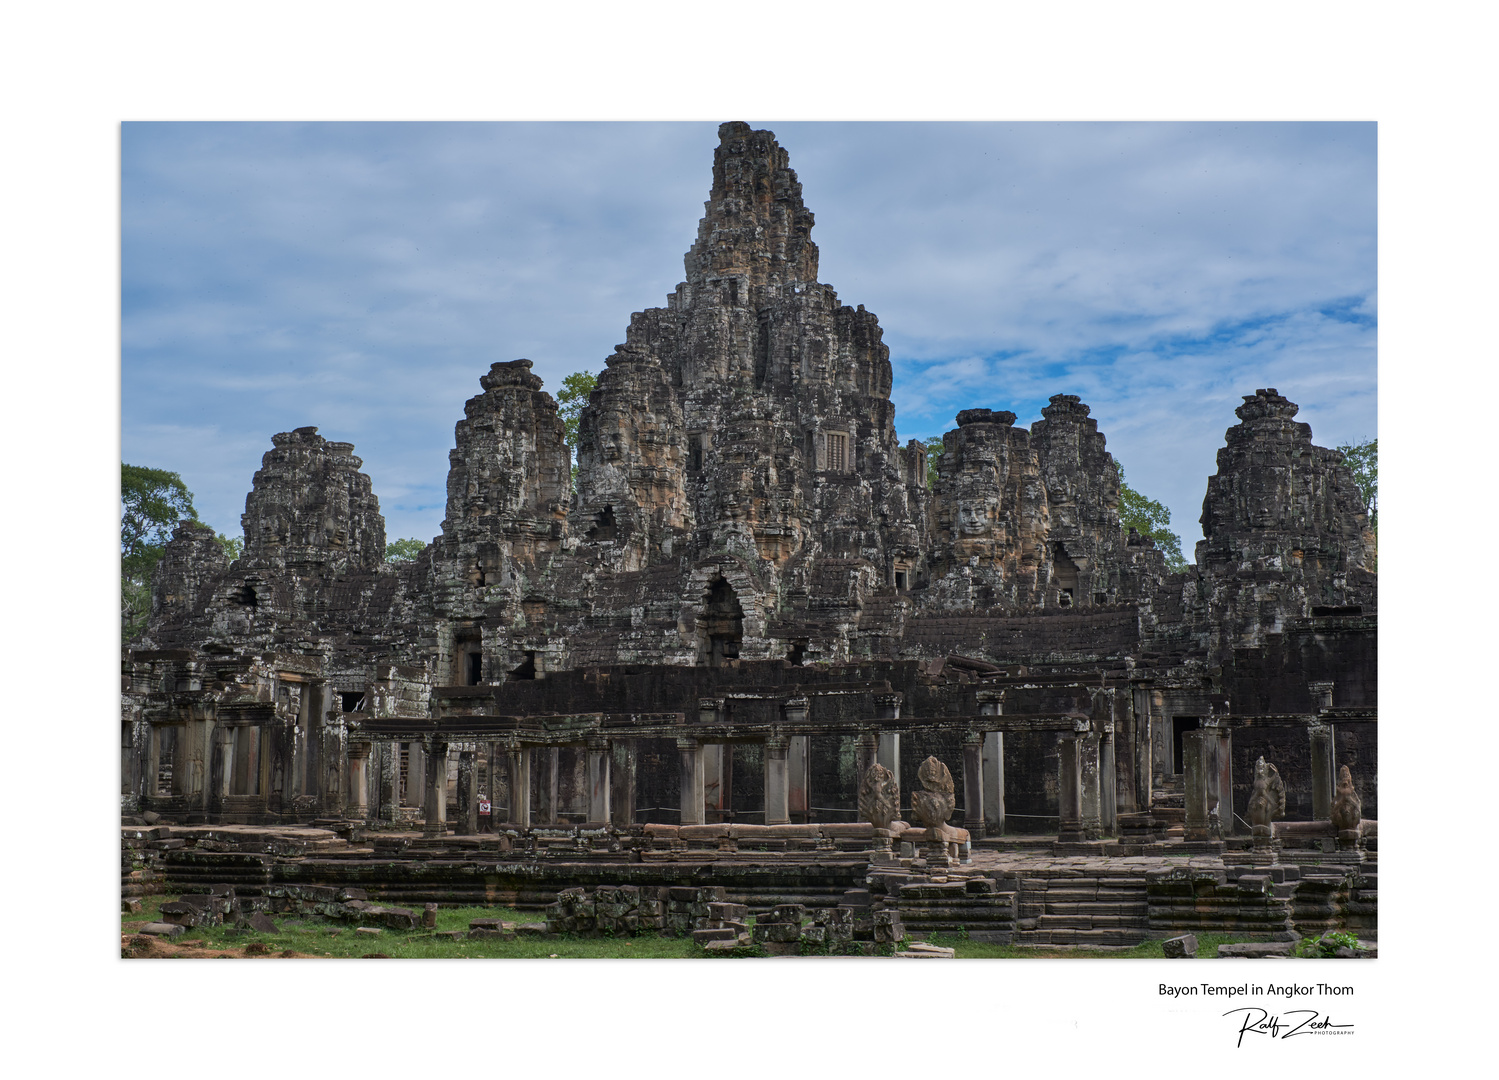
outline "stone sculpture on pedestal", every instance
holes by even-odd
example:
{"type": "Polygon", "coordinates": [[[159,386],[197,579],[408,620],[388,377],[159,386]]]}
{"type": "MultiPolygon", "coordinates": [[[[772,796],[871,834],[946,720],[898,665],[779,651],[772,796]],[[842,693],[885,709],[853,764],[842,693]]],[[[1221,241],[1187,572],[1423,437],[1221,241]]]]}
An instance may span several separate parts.
{"type": "Polygon", "coordinates": [[[924,790],[912,791],[912,808],[917,817],[926,828],[926,859],[929,868],[945,868],[951,865],[950,844],[958,841],[958,833],[964,831],[950,828],[947,823],[955,808],[955,785],[948,767],[933,756],[929,756],[918,769],[918,778],[924,790]]]}
{"type": "Polygon", "coordinates": [[[874,827],[871,849],[875,854],[875,861],[887,861],[893,857],[892,841],[893,837],[892,824],[899,817],[900,803],[899,780],[889,769],[876,762],[865,773],[861,781],[858,802],[860,816],[874,827]]]}
{"type": "Polygon", "coordinates": [[[1256,761],[1253,784],[1247,807],[1248,818],[1252,827],[1254,848],[1257,852],[1273,851],[1278,845],[1273,836],[1273,822],[1285,815],[1285,785],[1276,768],[1261,756],[1256,761]]]}
{"type": "Polygon", "coordinates": [[[1331,823],[1338,833],[1339,847],[1356,847],[1359,840],[1362,814],[1362,801],[1355,787],[1349,768],[1345,765],[1340,767],[1336,790],[1330,813],[1331,823]]]}

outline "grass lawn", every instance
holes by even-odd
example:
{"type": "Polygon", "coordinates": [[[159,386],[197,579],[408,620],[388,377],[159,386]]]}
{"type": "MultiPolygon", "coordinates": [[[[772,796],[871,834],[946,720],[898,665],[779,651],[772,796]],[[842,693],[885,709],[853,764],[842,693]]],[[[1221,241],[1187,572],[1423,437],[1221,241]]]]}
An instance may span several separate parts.
{"type": "MultiPolygon", "coordinates": [[[[281,932],[271,935],[220,927],[188,928],[182,937],[164,942],[146,954],[187,958],[259,956],[297,958],[355,958],[377,953],[390,958],[452,959],[457,958],[516,959],[576,958],[583,959],[680,959],[709,957],[689,939],[655,935],[613,938],[547,937],[494,940],[456,941],[435,937],[432,931],[383,929],[378,936],[356,934],[354,925],[288,916],[270,915],[281,932]]],[[[1104,950],[1021,947],[975,942],[951,935],[934,934],[929,942],[955,948],[958,958],[990,959],[1053,958],[1163,958],[1161,942],[1151,941],[1129,949],[1104,950]]],[[[543,921],[540,913],[497,907],[438,908],[437,931],[467,930],[471,919],[501,919],[518,923],[543,921]]],[[[144,897],[141,913],[122,916],[121,933],[130,936],[146,923],[159,920],[159,905],[174,897],[144,897]]],[[[1200,935],[1198,957],[1215,957],[1218,945],[1235,939],[1224,936],[1200,935]]],[[[125,955],[143,955],[127,950],[125,955]]]]}

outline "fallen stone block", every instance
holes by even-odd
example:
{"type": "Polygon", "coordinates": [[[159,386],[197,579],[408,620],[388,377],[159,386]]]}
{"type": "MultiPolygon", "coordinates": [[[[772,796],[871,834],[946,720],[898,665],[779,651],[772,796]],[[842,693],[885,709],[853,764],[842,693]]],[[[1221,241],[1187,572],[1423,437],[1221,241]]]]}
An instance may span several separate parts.
{"type": "Polygon", "coordinates": [[[274,922],[264,913],[256,912],[243,921],[242,926],[259,933],[270,934],[276,934],[280,932],[274,922]]]}
{"type": "Polygon", "coordinates": [[[137,898],[122,898],[122,913],[132,914],[140,912],[142,908],[142,901],[137,898]]]}
{"type": "Polygon", "coordinates": [[[896,958],[956,958],[955,949],[936,946],[925,943],[912,943],[907,949],[893,953],[896,958]]]}
{"type": "Polygon", "coordinates": [[[546,924],[543,922],[534,922],[532,923],[524,923],[515,925],[515,933],[520,936],[542,936],[547,933],[546,924]]]}
{"type": "Polygon", "coordinates": [[[175,938],[185,934],[185,928],[181,925],[159,922],[150,922],[141,927],[139,933],[152,936],[175,938]]]}
{"type": "Polygon", "coordinates": [[[1165,957],[1170,958],[1196,958],[1198,945],[1195,935],[1188,934],[1164,940],[1162,944],[1165,957]]]}
{"type": "Polygon", "coordinates": [[[692,940],[699,944],[705,945],[712,942],[723,941],[737,941],[739,931],[737,929],[724,927],[726,928],[710,928],[695,930],[691,933],[692,940]]]}
{"type": "Polygon", "coordinates": [[[437,921],[437,905],[434,903],[426,903],[424,907],[422,918],[422,927],[430,929],[435,929],[437,921]]]}
{"type": "Polygon", "coordinates": [[[1219,958],[1261,958],[1288,957],[1293,955],[1293,942],[1249,942],[1224,944],[1218,946],[1217,954],[1219,958]]]}
{"type": "Polygon", "coordinates": [[[383,932],[382,928],[364,927],[359,927],[355,929],[355,934],[369,936],[380,936],[383,932]]]}

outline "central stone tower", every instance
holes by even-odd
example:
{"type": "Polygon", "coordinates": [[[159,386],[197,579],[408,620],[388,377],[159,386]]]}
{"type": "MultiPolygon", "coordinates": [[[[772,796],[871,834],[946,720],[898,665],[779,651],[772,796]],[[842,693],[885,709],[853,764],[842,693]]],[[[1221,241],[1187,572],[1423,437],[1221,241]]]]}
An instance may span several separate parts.
{"type": "Polygon", "coordinates": [[[894,431],[889,354],[874,314],[839,304],[835,290],[817,281],[818,251],[810,236],[813,220],[787,156],[771,133],[728,122],[720,127],[710,200],[685,263],[686,277],[662,307],[633,314],[625,342],[610,357],[580,422],[578,496],[568,530],[583,544],[606,544],[614,570],[638,570],[688,553],[696,566],[690,593],[702,592],[699,608],[740,606],[744,619],[743,656],[771,656],[769,642],[754,637],[775,605],[808,593],[811,561],[837,560],[869,586],[892,583],[915,566],[924,529],[924,465],[911,468],[894,431]]]}

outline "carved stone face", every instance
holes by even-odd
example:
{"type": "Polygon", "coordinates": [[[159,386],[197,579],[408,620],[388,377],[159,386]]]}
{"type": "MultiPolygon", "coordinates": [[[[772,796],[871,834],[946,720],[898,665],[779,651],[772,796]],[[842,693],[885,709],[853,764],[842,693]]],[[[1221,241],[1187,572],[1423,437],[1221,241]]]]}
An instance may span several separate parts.
{"type": "Polygon", "coordinates": [[[997,508],[997,501],[993,499],[967,499],[959,501],[958,512],[958,525],[960,534],[967,537],[980,537],[988,535],[991,531],[995,512],[997,508]]]}

